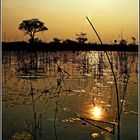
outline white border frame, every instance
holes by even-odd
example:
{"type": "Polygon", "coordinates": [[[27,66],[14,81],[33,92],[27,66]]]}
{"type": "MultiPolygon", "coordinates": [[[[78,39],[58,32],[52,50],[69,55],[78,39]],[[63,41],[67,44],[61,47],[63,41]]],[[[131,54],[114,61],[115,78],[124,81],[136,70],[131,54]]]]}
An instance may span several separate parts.
{"type": "Polygon", "coordinates": [[[0,7],[1,11],[0,18],[0,139],[2,140],[2,0],[0,0],[0,7]]]}

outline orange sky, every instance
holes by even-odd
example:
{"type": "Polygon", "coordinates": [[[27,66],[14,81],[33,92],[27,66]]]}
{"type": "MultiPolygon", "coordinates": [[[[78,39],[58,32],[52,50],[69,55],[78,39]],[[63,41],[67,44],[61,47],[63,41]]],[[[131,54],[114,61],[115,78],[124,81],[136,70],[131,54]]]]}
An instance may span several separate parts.
{"type": "Polygon", "coordinates": [[[45,41],[51,41],[55,36],[63,40],[68,38],[74,40],[77,33],[83,32],[87,33],[88,40],[94,42],[98,42],[98,40],[91,28],[85,17],[88,16],[94,25],[101,37],[104,43],[111,43],[115,39],[120,40],[120,34],[122,33],[124,38],[129,42],[131,41],[131,37],[134,36],[138,42],[138,0],[76,0],[19,0],[2,0],[2,30],[3,40],[9,41],[16,40],[27,40],[29,36],[25,36],[22,31],[18,30],[18,26],[22,21],[26,19],[37,18],[44,22],[47,27],[48,27],[48,31],[40,33],[36,33],[38,37],[45,41]]]}

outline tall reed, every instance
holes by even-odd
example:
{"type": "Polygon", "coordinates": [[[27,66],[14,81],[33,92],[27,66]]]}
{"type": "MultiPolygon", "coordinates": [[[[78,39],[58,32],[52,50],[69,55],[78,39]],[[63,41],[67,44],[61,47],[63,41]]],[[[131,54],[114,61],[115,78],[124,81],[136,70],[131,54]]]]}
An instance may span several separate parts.
{"type": "MultiPolygon", "coordinates": [[[[108,51],[104,51],[107,57],[108,61],[110,65],[114,80],[115,88],[116,92],[117,104],[117,129],[118,131],[117,140],[120,140],[120,108],[119,97],[119,93],[117,81],[113,67],[113,65],[112,61],[111,61],[108,53],[106,52],[108,51]]],[[[97,36],[101,44],[102,46],[103,44],[103,43],[99,35],[91,22],[87,16],[86,18],[90,24],[92,28],[97,36]]]]}

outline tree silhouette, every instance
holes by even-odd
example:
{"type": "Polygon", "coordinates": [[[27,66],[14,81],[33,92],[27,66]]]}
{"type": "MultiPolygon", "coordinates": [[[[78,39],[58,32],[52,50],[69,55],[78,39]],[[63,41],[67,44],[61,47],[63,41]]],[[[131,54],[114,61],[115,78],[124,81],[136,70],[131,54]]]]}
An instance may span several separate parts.
{"type": "Polygon", "coordinates": [[[48,28],[44,26],[44,23],[40,21],[39,20],[39,19],[32,18],[34,19],[27,20],[23,20],[19,25],[19,30],[21,30],[25,32],[25,34],[28,34],[31,38],[28,40],[31,42],[35,42],[35,34],[38,32],[48,30],[48,28]]]}
{"type": "Polygon", "coordinates": [[[117,44],[117,40],[114,40],[114,44],[116,45],[117,44]]]}
{"type": "Polygon", "coordinates": [[[120,40],[120,45],[126,46],[127,45],[127,41],[123,39],[120,40]]]}
{"type": "Polygon", "coordinates": [[[54,39],[53,37],[53,43],[58,44],[62,43],[61,42],[61,39],[55,37],[54,39]]]}
{"type": "Polygon", "coordinates": [[[136,43],[136,39],[137,38],[133,37],[131,38],[133,42],[132,43],[134,46],[136,43]]]}
{"type": "Polygon", "coordinates": [[[80,43],[85,43],[88,39],[86,37],[86,33],[79,33],[81,34],[76,34],[76,36],[79,36],[75,39],[80,43]]]}

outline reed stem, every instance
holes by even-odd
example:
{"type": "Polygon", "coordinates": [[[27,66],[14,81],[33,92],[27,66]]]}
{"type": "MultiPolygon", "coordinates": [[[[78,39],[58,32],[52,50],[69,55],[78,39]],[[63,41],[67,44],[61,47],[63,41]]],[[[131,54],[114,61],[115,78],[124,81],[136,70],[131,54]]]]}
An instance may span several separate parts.
{"type": "MultiPolygon", "coordinates": [[[[119,97],[119,93],[118,88],[117,81],[113,67],[113,65],[111,61],[107,52],[105,51],[104,51],[106,55],[111,68],[112,73],[114,78],[115,89],[116,91],[117,105],[117,123],[118,123],[117,127],[118,131],[117,140],[120,140],[120,110],[119,97]]],[[[86,18],[90,24],[92,28],[97,36],[101,44],[102,45],[103,45],[102,41],[100,37],[95,28],[87,16],[86,18]]]]}

